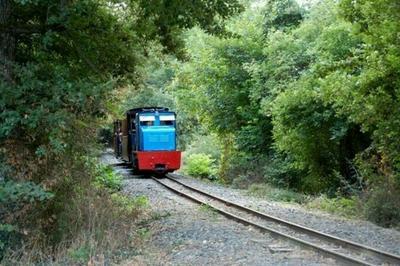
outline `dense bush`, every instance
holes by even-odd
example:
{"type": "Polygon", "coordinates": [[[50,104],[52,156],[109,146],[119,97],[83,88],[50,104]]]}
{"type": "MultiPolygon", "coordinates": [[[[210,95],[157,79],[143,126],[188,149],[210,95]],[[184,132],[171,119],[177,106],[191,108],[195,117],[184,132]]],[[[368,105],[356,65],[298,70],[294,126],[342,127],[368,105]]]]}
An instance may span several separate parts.
{"type": "Polygon", "coordinates": [[[193,154],[189,156],[188,156],[185,161],[185,171],[190,175],[194,177],[205,178],[213,179],[215,175],[214,161],[211,157],[210,155],[204,154],[193,154]]]}
{"type": "Polygon", "coordinates": [[[286,152],[294,158],[292,167],[301,170],[308,174],[302,178],[299,183],[301,190],[309,192],[319,192],[332,187],[337,187],[337,184],[332,183],[332,170],[337,168],[339,143],[332,134],[336,129],[346,123],[337,119],[333,111],[325,107],[321,99],[312,91],[293,90],[279,95],[274,105],[274,135],[278,149],[286,152]]]}
{"type": "Polygon", "coordinates": [[[135,219],[147,208],[148,202],[146,198],[133,198],[115,193],[121,187],[121,179],[110,168],[100,164],[97,160],[86,156],[77,156],[77,161],[69,165],[69,171],[67,176],[58,176],[57,193],[49,193],[43,190],[40,186],[30,183],[26,185],[18,185],[16,189],[13,184],[7,184],[0,191],[0,198],[7,200],[4,202],[0,201],[1,213],[12,226],[0,226],[0,239],[4,244],[5,257],[3,262],[7,264],[39,262],[46,264],[50,261],[57,261],[69,264],[82,263],[87,263],[92,256],[99,255],[103,256],[107,259],[117,260],[119,250],[134,248],[132,240],[135,234],[135,219]],[[22,204],[24,213],[19,210],[13,199],[22,204]],[[11,210],[11,206],[14,213],[3,213],[3,210],[11,210]],[[20,222],[21,216],[26,218],[26,222],[20,222]],[[4,205],[8,209],[3,209],[4,205]],[[50,218],[47,213],[51,213],[50,218]]]}
{"type": "Polygon", "coordinates": [[[384,186],[380,188],[379,187],[375,188],[366,195],[365,203],[364,208],[364,213],[366,218],[376,223],[387,227],[394,226],[398,226],[400,223],[400,208],[399,210],[400,203],[400,199],[399,190],[392,188],[384,186]]]}
{"type": "Polygon", "coordinates": [[[263,176],[265,182],[274,186],[282,188],[289,188],[295,190],[299,190],[300,186],[301,178],[307,174],[300,170],[293,167],[293,159],[286,155],[279,153],[274,153],[267,158],[263,166],[262,172],[263,176]]]}
{"type": "Polygon", "coordinates": [[[250,184],[254,182],[261,182],[264,178],[263,172],[263,168],[267,161],[267,157],[258,155],[250,155],[244,152],[239,152],[235,150],[228,160],[229,166],[227,170],[228,174],[228,180],[227,178],[228,183],[233,182],[233,181],[238,184],[243,183],[239,186],[244,186],[245,184],[242,179],[245,177],[247,178],[247,184],[250,184]]]}
{"type": "Polygon", "coordinates": [[[249,176],[243,175],[239,175],[232,178],[231,182],[231,186],[234,188],[244,189],[249,187],[248,186],[252,183],[251,182],[248,177],[249,176]]]}
{"type": "Polygon", "coordinates": [[[11,246],[19,245],[22,238],[24,229],[15,224],[15,220],[19,219],[28,213],[28,208],[32,208],[39,204],[44,204],[55,195],[44,190],[42,186],[37,185],[31,182],[0,181],[0,221],[1,219],[0,228],[0,259],[1,259],[5,250],[11,246]]]}

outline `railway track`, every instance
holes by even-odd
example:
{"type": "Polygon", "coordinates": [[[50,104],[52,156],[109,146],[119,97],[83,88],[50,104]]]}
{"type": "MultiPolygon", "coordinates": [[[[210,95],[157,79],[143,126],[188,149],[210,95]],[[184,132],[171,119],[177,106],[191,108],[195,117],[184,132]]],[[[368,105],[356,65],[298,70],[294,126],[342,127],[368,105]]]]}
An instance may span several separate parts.
{"type": "Polygon", "coordinates": [[[315,230],[254,210],[193,187],[175,179],[172,175],[167,175],[166,178],[160,179],[152,177],[153,180],[175,193],[199,204],[207,205],[228,218],[233,219],[243,224],[250,225],[262,231],[267,232],[290,241],[305,248],[310,249],[322,255],[333,259],[342,264],[349,265],[400,265],[400,256],[382,251],[315,230]]]}

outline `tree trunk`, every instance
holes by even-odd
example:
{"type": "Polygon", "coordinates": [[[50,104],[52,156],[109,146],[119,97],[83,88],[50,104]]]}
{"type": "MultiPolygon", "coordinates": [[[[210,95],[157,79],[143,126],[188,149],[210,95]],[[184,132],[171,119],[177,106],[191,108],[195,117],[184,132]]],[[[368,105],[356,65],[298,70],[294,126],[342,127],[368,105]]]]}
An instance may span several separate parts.
{"type": "Polygon", "coordinates": [[[12,5],[12,0],[0,0],[0,68],[1,70],[0,79],[8,83],[13,83],[13,75],[12,66],[14,61],[15,51],[15,45],[16,41],[13,33],[5,30],[9,26],[11,25],[12,5]]]}

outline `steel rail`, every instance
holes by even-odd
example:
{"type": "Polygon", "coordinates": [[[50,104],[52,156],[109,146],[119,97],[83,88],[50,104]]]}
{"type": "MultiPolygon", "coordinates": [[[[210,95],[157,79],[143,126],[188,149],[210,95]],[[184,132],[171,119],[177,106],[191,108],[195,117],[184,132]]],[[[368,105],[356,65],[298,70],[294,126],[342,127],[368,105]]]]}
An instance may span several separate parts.
{"type": "Polygon", "coordinates": [[[271,215],[254,210],[219,197],[208,193],[188,185],[171,177],[167,175],[166,178],[186,188],[230,206],[234,207],[247,212],[258,217],[279,223],[292,229],[298,231],[305,233],[341,246],[352,250],[359,253],[370,254],[376,257],[383,262],[396,265],[400,265],[400,256],[373,248],[368,246],[364,245],[348,240],[344,239],[325,233],[316,230],[297,224],[284,220],[271,215]]]}
{"type": "MultiPolygon", "coordinates": [[[[284,238],[304,247],[312,250],[322,255],[333,259],[346,265],[374,265],[369,263],[347,255],[336,252],[336,251],[325,248],[312,243],[276,230],[272,228],[267,227],[238,216],[199,199],[193,196],[183,192],[169,185],[157,178],[150,177],[155,181],[165,187],[171,191],[196,203],[209,206],[221,214],[229,218],[246,225],[250,225],[262,231],[265,231],[279,237],[284,238]]],[[[224,203],[229,206],[231,204],[224,203]]],[[[171,180],[170,178],[167,179],[171,180]]]]}

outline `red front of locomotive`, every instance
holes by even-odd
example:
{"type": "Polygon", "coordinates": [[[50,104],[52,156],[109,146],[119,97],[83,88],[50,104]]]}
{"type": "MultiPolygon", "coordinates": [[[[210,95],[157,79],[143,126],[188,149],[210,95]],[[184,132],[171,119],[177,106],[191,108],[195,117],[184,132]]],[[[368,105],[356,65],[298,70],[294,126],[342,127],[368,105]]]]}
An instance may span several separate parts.
{"type": "Polygon", "coordinates": [[[164,173],[171,172],[180,168],[181,162],[181,151],[143,151],[141,152],[136,152],[137,163],[137,167],[139,171],[152,171],[160,173],[164,173]]]}

